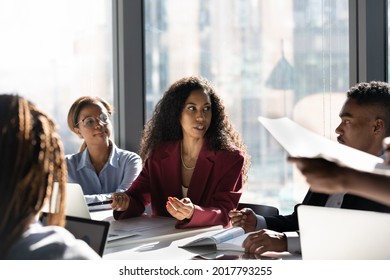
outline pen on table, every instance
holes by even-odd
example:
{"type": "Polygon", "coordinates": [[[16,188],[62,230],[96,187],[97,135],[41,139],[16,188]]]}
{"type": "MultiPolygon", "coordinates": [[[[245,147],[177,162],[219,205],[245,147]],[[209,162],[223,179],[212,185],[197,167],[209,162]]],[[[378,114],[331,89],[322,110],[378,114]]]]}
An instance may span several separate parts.
{"type": "Polygon", "coordinates": [[[94,206],[101,205],[110,204],[114,201],[112,200],[106,200],[108,201],[103,201],[91,203],[86,204],[89,206],[94,206]]]}

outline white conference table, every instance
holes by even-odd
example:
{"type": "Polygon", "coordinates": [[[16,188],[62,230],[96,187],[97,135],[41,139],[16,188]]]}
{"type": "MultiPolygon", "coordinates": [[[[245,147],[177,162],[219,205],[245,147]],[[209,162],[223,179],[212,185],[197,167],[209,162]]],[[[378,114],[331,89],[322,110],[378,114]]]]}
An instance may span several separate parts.
{"type": "Polygon", "coordinates": [[[206,246],[188,249],[181,248],[179,247],[197,238],[215,233],[222,230],[222,226],[205,227],[185,229],[175,229],[176,219],[165,217],[153,217],[145,215],[140,217],[131,218],[117,221],[113,219],[111,210],[91,212],[92,219],[110,221],[112,230],[121,230],[135,234],[129,237],[112,241],[108,241],[105,248],[103,259],[152,260],[166,259],[175,260],[204,259],[299,259],[302,257],[284,253],[267,253],[260,256],[255,256],[236,251],[218,251],[213,247],[206,246]]]}

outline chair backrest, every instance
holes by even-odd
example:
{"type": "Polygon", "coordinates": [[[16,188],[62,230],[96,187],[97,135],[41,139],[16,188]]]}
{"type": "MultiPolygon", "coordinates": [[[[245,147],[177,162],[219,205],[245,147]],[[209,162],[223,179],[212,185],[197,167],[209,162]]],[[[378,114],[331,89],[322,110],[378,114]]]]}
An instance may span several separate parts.
{"type": "Polygon", "coordinates": [[[237,209],[240,210],[244,208],[249,208],[253,210],[256,214],[264,216],[269,216],[278,215],[279,213],[279,209],[273,206],[257,204],[243,203],[239,203],[237,209]]]}

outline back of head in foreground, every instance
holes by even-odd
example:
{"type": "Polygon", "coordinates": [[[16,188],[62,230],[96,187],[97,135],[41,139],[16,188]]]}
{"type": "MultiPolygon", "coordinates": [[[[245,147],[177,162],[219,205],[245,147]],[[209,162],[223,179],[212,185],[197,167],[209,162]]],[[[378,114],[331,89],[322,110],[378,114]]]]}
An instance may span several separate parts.
{"type": "MultiPolygon", "coordinates": [[[[1,215],[0,224],[0,259],[6,258],[10,249],[36,219],[46,201],[52,202],[54,181],[58,182],[58,192],[55,198],[56,204],[53,214],[48,214],[48,225],[64,226],[64,220],[66,169],[62,144],[53,121],[33,104],[19,95],[0,95],[0,157],[3,163],[0,172],[0,211],[1,215]]],[[[50,209],[54,208],[49,204],[50,209]]]]}

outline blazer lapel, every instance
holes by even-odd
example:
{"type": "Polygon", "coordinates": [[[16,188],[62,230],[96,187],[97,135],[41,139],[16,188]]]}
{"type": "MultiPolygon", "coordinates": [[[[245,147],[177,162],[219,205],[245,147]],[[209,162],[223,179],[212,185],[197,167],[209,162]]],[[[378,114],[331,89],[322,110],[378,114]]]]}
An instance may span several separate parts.
{"type": "Polygon", "coordinates": [[[201,150],[197,160],[196,167],[193,173],[190,184],[188,192],[188,196],[194,204],[199,204],[202,199],[202,195],[208,192],[205,190],[208,186],[207,182],[213,169],[215,157],[215,152],[206,150],[206,145],[204,145],[201,150]]]}
{"type": "Polygon", "coordinates": [[[168,146],[165,150],[161,157],[161,178],[160,182],[161,182],[165,185],[161,186],[165,191],[164,192],[169,196],[179,197],[178,198],[182,197],[181,184],[181,172],[179,163],[180,159],[180,145],[174,144],[168,146]]]}

